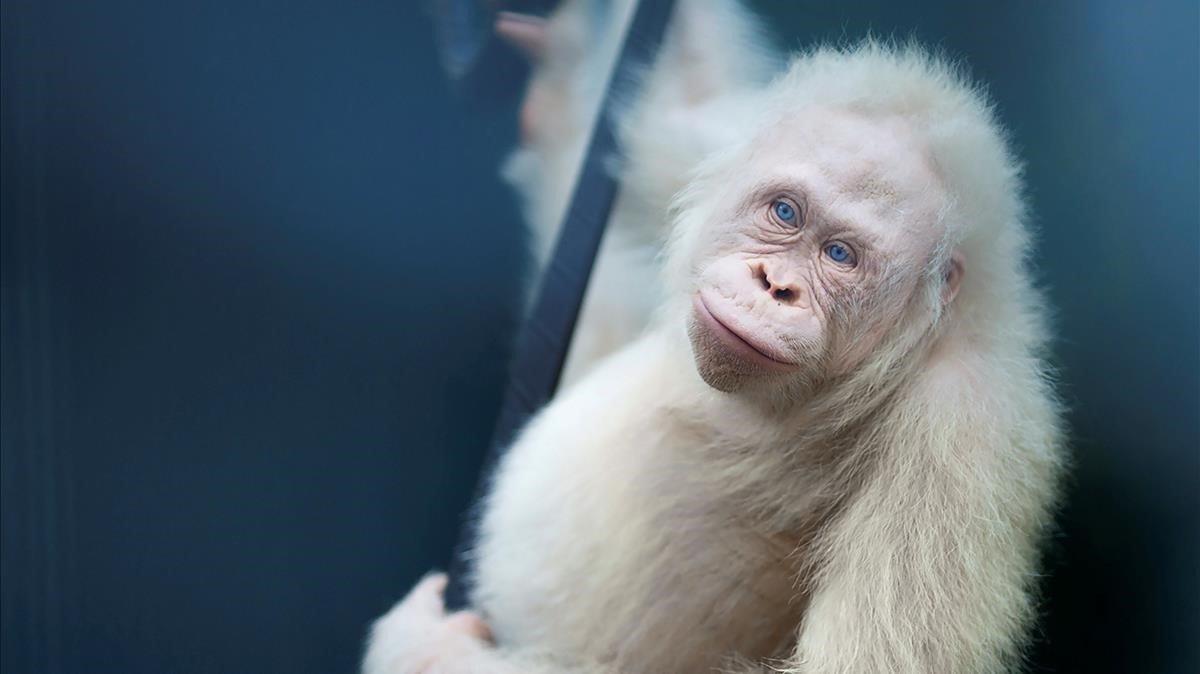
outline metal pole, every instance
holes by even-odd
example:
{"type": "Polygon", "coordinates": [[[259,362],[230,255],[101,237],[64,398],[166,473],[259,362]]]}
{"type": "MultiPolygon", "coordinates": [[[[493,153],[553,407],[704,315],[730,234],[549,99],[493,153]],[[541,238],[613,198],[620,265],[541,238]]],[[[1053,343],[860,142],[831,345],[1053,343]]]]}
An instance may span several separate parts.
{"type": "Polygon", "coordinates": [[[464,521],[450,571],[450,583],[446,591],[446,605],[451,608],[465,607],[470,577],[470,558],[476,538],[480,503],[487,490],[490,475],[505,450],[528,419],[549,400],[556,389],[595,257],[619,187],[609,163],[618,156],[619,149],[613,124],[618,100],[627,100],[636,66],[650,66],[661,43],[675,0],[647,0],[636,5],[593,128],[589,145],[550,262],[544,273],[532,310],[517,342],[508,385],[493,438],[476,491],[475,502],[464,521]]]}

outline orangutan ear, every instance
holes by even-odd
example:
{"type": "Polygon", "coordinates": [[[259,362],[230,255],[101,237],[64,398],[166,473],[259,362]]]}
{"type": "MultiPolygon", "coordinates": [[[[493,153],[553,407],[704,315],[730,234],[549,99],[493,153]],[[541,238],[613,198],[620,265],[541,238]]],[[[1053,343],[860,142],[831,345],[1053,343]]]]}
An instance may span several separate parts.
{"type": "Polygon", "coordinates": [[[955,251],[946,265],[945,277],[945,283],[943,289],[943,304],[947,305],[951,303],[958,292],[964,273],[964,258],[960,251],[955,251]]]}
{"type": "Polygon", "coordinates": [[[499,12],[496,17],[494,29],[498,37],[521,52],[529,61],[536,64],[541,61],[545,54],[546,48],[546,19],[536,16],[511,12],[499,12]]]}

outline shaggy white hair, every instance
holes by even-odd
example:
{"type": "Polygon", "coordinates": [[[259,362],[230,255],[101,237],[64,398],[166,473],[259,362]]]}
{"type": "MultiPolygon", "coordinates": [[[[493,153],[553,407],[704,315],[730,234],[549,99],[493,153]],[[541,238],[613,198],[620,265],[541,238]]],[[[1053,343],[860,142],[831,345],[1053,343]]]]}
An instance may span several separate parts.
{"type": "MultiPolygon", "coordinates": [[[[490,648],[476,638],[452,634],[421,642],[439,614],[413,622],[403,605],[376,627],[371,653],[421,651],[408,660],[448,673],[773,671],[794,674],[993,674],[1017,668],[1034,616],[1039,543],[1052,519],[1064,457],[1059,407],[1044,363],[1045,309],[1026,266],[1027,234],[1019,168],[985,95],[959,68],[918,48],[868,41],[852,47],[816,49],[795,59],[784,73],[756,94],[736,97],[719,127],[727,145],[701,164],[678,200],[666,267],[668,299],[650,330],[555,398],[526,428],[499,466],[482,521],[474,599],[502,647],[490,648]],[[714,391],[698,376],[683,326],[705,232],[731,171],[763,169],[738,157],[774,123],[816,105],[881,120],[899,116],[918,138],[947,198],[931,231],[941,237],[901,320],[856,371],[806,399],[786,399],[775,405],[714,391]],[[965,273],[953,301],[944,300],[946,262],[956,253],[965,259],[965,273]]],[[[629,176],[639,175],[639,157],[655,157],[655,144],[673,135],[641,135],[631,147],[629,176]]],[[[371,674],[406,671],[397,659],[368,669],[371,674]]]]}

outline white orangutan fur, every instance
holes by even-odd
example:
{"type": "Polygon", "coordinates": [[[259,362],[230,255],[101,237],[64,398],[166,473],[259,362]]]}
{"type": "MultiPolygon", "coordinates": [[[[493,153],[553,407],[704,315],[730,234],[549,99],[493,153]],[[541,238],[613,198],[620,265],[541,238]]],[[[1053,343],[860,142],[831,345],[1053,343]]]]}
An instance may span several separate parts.
{"type": "MultiPolygon", "coordinates": [[[[620,102],[617,126],[625,156],[610,158],[621,188],[593,272],[563,376],[564,386],[576,381],[599,360],[640,335],[663,296],[659,288],[659,256],[667,234],[669,200],[684,185],[687,175],[707,153],[730,142],[729,119],[737,119],[744,98],[730,95],[762,85],[778,66],[755,19],[733,0],[680,0],[653,69],[632,74],[639,80],[634,99],[620,102]]],[[[567,0],[546,23],[544,53],[536,60],[522,111],[524,143],[507,160],[502,175],[518,190],[529,226],[537,271],[545,264],[570,197],[589,135],[633,5],[631,1],[567,0]]]]}
{"type": "MultiPolygon", "coordinates": [[[[534,418],[502,461],[486,504],[474,578],[473,613],[445,617],[429,580],[376,625],[364,668],[367,674],[410,672],[647,672],[772,671],[810,674],[1003,672],[1017,667],[1034,614],[1039,541],[1049,524],[1063,461],[1059,412],[1044,362],[1046,311],[1025,263],[1029,244],[1019,167],[984,95],[953,66],[914,47],[896,48],[870,42],[848,49],[822,48],[796,58],[785,73],[752,97],[752,111],[729,126],[737,135],[701,164],[677,198],[663,286],[666,298],[648,331],[560,395],[534,418]],[[862,263],[880,282],[829,314],[825,327],[853,338],[824,342],[795,380],[701,371],[723,356],[694,332],[693,298],[704,291],[717,251],[743,244],[728,222],[751,217],[732,205],[781,163],[845,202],[804,204],[804,210],[851,213],[892,226],[874,232],[877,247],[898,257],[862,263]]],[[[774,311],[795,300],[777,266],[750,308],[774,311]]],[[[820,257],[821,275],[851,274],[820,257]]],[[[789,342],[800,354],[810,341],[789,342]]]]}

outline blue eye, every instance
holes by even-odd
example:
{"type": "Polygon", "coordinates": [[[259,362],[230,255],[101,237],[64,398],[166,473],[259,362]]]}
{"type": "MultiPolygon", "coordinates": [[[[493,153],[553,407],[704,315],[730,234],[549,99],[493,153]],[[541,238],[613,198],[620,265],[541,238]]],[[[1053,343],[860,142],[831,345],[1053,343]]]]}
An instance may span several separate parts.
{"type": "Polygon", "coordinates": [[[783,222],[789,224],[796,224],[797,216],[796,210],[789,202],[782,200],[774,201],[773,208],[774,214],[783,222]]]}
{"type": "Polygon", "coordinates": [[[844,264],[853,261],[853,257],[849,248],[839,243],[831,243],[825,247],[825,252],[828,257],[836,262],[844,264]]]}

